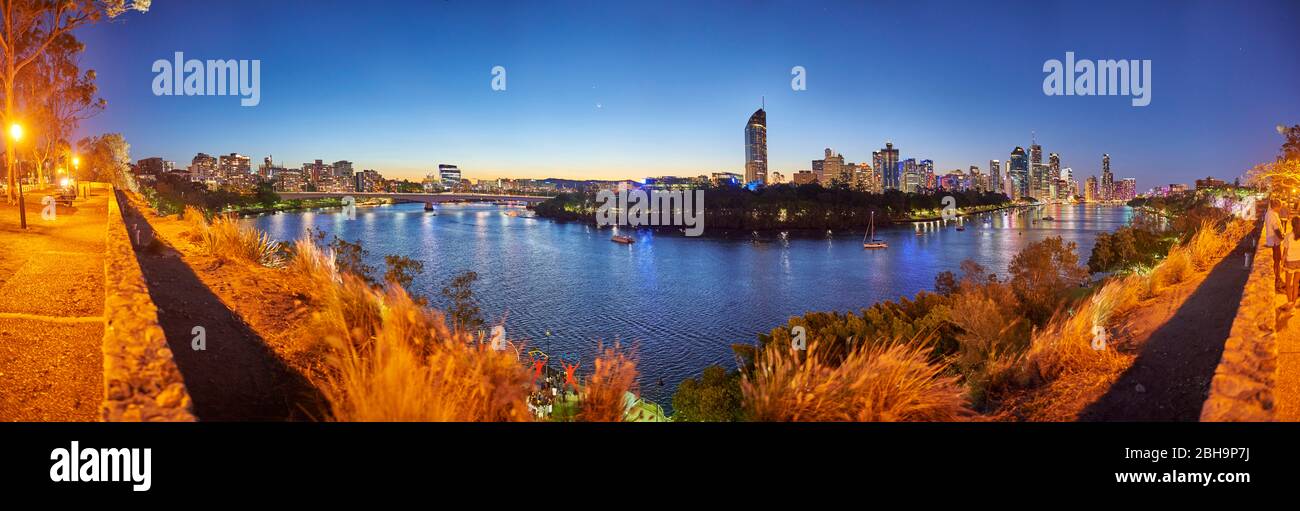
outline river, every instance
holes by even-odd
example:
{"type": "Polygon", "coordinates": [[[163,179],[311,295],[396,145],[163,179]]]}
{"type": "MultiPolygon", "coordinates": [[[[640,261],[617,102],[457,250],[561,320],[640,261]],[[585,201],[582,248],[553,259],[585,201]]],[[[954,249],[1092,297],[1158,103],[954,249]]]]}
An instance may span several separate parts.
{"type": "Polygon", "coordinates": [[[283,241],[297,239],[312,227],[362,244],[370,255],[368,263],[382,270],[384,254],[400,254],[425,262],[425,271],[413,284],[415,291],[441,306],[440,290],[451,277],[470,269],[480,275],[474,290],[488,324],[504,321],[508,337],[556,356],[567,354],[579,357],[585,373],[600,343],[635,348],[642,394],[668,408],[676,383],[713,363],[734,367],[731,343],[754,343],[758,333],[766,332],[807,311],[857,311],[877,301],[890,300],[932,288],[936,273],[957,269],[962,261],[970,258],[1003,276],[1012,257],[1031,242],[1054,236],[1077,243],[1081,261],[1085,263],[1097,233],[1113,230],[1127,223],[1135,211],[1121,206],[1048,205],[1037,209],[1000,211],[963,219],[964,231],[956,231],[956,222],[897,225],[877,232],[890,246],[885,250],[863,250],[861,232],[708,236],[693,238],[642,231],[635,233],[636,244],[626,245],[610,242],[610,232],[587,225],[507,215],[508,208],[485,204],[440,205],[435,215],[416,203],[357,209],[354,220],[333,209],[268,214],[243,220],[283,241]]]}

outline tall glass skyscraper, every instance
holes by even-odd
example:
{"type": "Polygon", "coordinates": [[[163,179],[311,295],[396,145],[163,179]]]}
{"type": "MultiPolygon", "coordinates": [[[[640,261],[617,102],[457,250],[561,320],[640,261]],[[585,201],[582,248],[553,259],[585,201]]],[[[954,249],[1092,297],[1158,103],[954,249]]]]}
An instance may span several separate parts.
{"type": "Polygon", "coordinates": [[[1029,196],[1029,190],[1030,180],[1028,162],[1025,150],[1017,145],[1010,154],[1009,167],[1009,179],[1011,180],[1013,195],[1017,198],[1029,196]]]}
{"type": "Polygon", "coordinates": [[[899,157],[899,150],[893,147],[891,142],[886,142],[885,148],[879,151],[873,152],[873,164],[881,176],[883,187],[885,189],[902,189],[901,176],[901,171],[899,157]]]}
{"type": "Polygon", "coordinates": [[[996,193],[1005,193],[1005,191],[1002,180],[1001,163],[999,160],[990,160],[988,168],[990,183],[990,190],[996,193]]]}
{"type": "Polygon", "coordinates": [[[757,182],[760,186],[767,184],[768,161],[766,139],[766,117],[764,109],[760,108],[751,115],[745,128],[745,177],[746,185],[757,182]]]}
{"type": "Polygon", "coordinates": [[[1113,177],[1110,167],[1110,159],[1109,154],[1103,154],[1101,178],[1100,186],[1098,192],[1101,200],[1112,200],[1113,190],[1114,190],[1113,177]]]}

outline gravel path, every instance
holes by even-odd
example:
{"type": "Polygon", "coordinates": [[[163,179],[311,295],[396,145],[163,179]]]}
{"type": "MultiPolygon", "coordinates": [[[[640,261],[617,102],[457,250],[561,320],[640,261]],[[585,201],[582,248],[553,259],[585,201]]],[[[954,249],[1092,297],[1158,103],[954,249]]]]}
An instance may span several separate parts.
{"type": "Polygon", "coordinates": [[[0,421],[95,421],[103,395],[102,368],[104,245],[106,232],[107,194],[101,189],[87,200],[78,200],[73,208],[59,207],[53,222],[41,218],[41,193],[26,194],[28,230],[19,229],[17,206],[0,203],[0,421]]]}

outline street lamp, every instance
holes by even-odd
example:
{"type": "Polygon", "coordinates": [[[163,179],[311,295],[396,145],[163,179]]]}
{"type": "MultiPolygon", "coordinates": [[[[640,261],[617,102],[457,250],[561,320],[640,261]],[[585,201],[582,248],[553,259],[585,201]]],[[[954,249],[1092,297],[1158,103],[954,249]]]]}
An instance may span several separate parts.
{"type": "MultiPolygon", "coordinates": [[[[22,139],[24,132],[23,127],[17,123],[12,123],[9,128],[9,135],[12,141],[9,148],[14,151],[15,158],[18,158],[17,145],[22,139]]],[[[18,192],[18,203],[20,215],[20,225],[23,230],[27,228],[25,209],[25,204],[22,186],[22,180],[20,176],[17,180],[18,192]]]]}
{"type": "MultiPolygon", "coordinates": [[[[71,159],[71,162],[74,170],[72,174],[74,178],[79,177],[79,168],[80,160],[78,156],[74,155],[71,159]]],[[[89,196],[87,192],[83,197],[89,196]]],[[[79,190],[80,186],[77,187],[79,190]]]]}

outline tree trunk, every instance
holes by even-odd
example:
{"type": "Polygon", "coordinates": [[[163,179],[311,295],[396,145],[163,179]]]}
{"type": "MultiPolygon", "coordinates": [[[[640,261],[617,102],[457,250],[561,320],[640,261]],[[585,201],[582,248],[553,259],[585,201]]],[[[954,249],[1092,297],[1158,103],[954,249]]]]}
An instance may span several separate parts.
{"type": "MultiPolygon", "coordinates": [[[[7,198],[12,205],[16,200],[16,176],[15,161],[16,143],[8,132],[8,126],[0,126],[0,131],[4,131],[3,135],[7,140],[5,153],[8,178],[7,198]]],[[[6,71],[8,79],[4,80],[4,93],[5,97],[4,116],[5,121],[13,120],[13,80],[14,70],[13,59],[9,57],[7,64],[6,71]]]]}

